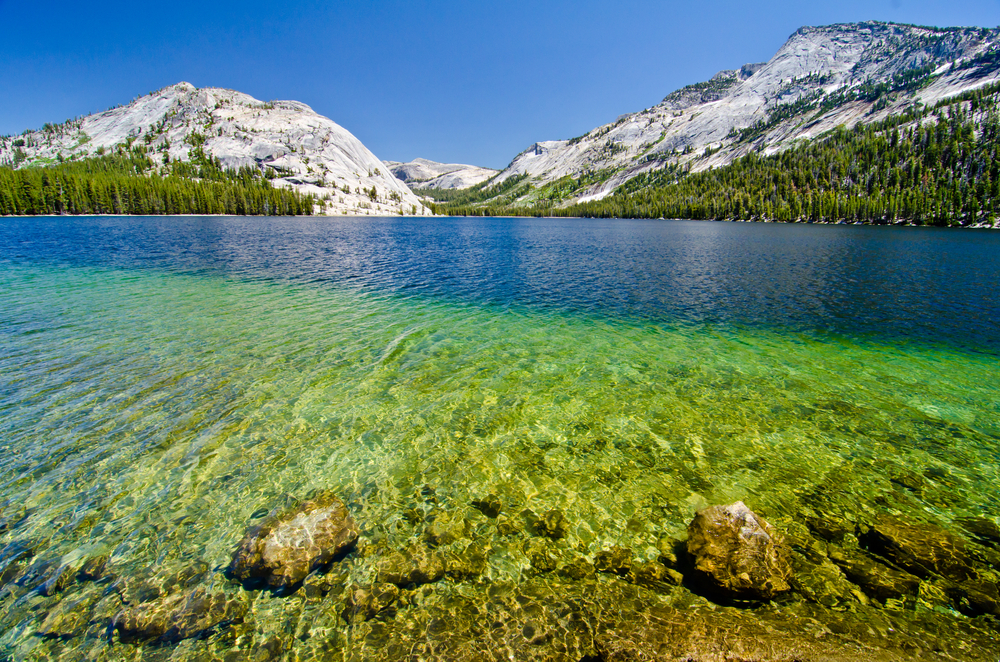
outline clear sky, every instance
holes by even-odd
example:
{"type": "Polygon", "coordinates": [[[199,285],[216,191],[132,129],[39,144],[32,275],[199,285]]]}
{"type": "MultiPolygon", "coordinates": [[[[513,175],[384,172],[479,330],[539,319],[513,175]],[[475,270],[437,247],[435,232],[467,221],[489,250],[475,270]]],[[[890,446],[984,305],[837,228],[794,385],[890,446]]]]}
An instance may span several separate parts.
{"type": "Polygon", "coordinates": [[[927,25],[996,27],[1000,22],[1000,0],[847,0],[828,2],[777,0],[771,2],[608,0],[477,0],[262,1],[78,2],[43,0],[0,0],[0,134],[11,134],[126,103],[140,95],[183,80],[196,85],[236,89],[262,100],[289,99],[303,101],[357,135],[381,159],[407,161],[417,157],[501,168],[535,141],[574,137],[623,114],[652,106],[677,87],[709,79],[716,71],[768,59],[798,27],[875,19],[927,25]]]}

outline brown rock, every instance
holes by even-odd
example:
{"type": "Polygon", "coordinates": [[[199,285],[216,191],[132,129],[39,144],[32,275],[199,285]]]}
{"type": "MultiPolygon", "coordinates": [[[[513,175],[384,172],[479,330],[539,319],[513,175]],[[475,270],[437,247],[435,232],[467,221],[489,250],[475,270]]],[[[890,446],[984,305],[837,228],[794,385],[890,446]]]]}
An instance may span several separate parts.
{"type": "Polygon", "coordinates": [[[964,542],[942,528],[926,523],[910,523],[883,515],[877,519],[867,532],[860,539],[863,545],[870,551],[920,577],[926,577],[934,573],[958,581],[974,578],[977,574],[970,566],[964,542]]]}
{"type": "Polygon", "coordinates": [[[633,583],[656,590],[665,590],[672,586],[680,584],[676,577],[683,578],[678,572],[667,567],[663,564],[657,561],[649,561],[634,568],[632,575],[633,583]]]}
{"type": "Polygon", "coordinates": [[[783,546],[783,539],[771,525],[751,511],[743,502],[739,501],[727,506],[714,506],[700,511],[689,525],[687,550],[694,562],[695,569],[716,589],[731,597],[768,600],[780,593],[790,589],[791,566],[783,546]]]}
{"type": "Polygon", "coordinates": [[[983,544],[995,547],[1000,547],[1000,526],[991,520],[980,517],[974,517],[972,518],[961,518],[955,521],[983,544]]]}
{"type": "Polygon", "coordinates": [[[631,549],[615,546],[607,550],[601,550],[595,556],[595,569],[599,572],[617,574],[623,576],[627,575],[632,570],[633,558],[631,549]]]}
{"type": "Polygon", "coordinates": [[[862,555],[853,556],[838,548],[830,547],[829,557],[844,573],[849,580],[860,587],[869,596],[883,602],[888,599],[897,599],[918,594],[921,579],[911,574],[895,570],[862,555]]]}
{"type": "Polygon", "coordinates": [[[565,517],[564,513],[558,509],[552,509],[542,514],[537,523],[536,528],[540,534],[556,539],[565,537],[569,524],[565,517]]]}
{"type": "Polygon", "coordinates": [[[444,546],[466,536],[468,529],[468,523],[461,514],[442,510],[437,510],[433,516],[433,521],[425,528],[425,536],[428,542],[437,546],[444,546]]]}
{"type": "Polygon", "coordinates": [[[390,583],[402,587],[412,584],[424,584],[437,581],[445,575],[445,564],[440,555],[422,546],[414,546],[403,552],[397,551],[379,560],[376,565],[378,582],[383,583],[390,583]]]}
{"type": "Polygon", "coordinates": [[[551,544],[541,539],[528,539],[522,546],[522,550],[534,569],[540,572],[550,572],[556,569],[558,565],[558,560],[552,552],[551,544]]]}
{"type": "Polygon", "coordinates": [[[108,559],[108,555],[99,555],[90,558],[83,564],[78,572],[77,577],[78,581],[97,581],[104,577],[105,570],[108,559]]]}
{"type": "Polygon", "coordinates": [[[208,594],[202,587],[188,592],[175,594],[156,601],[139,605],[121,612],[114,619],[113,626],[119,633],[120,639],[126,642],[147,639],[175,641],[195,636],[225,622],[240,620],[247,613],[246,605],[221,593],[208,594]]]}
{"type": "Polygon", "coordinates": [[[233,556],[230,571],[240,581],[264,580],[273,589],[284,589],[297,585],[312,571],[331,562],[335,557],[353,547],[358,537],[356,524],[342,501],[331,493],[324,493],[314,499],[304,502],[291,511],[250,530],[241,542],[233,556]]]}
{"type": "Polygon", "coordinates": [[[502,503],[497,496],[492,493],[482,499],[477,499],[472,501],[472,506],[479,510],[484,515],[491,518],[497,518],[502,509],[502,503]]]}
{"type": "Polygon", "coordinates": [[[64,564],[53,571],[47,580],[43,583],[39,589],[39,593],[44,596],[50,597],[61,591],[75,579],[76,574],[70,565],[64,564]]]}
{"type": "Polygon", "coordinates": [[[348,623],[355,623],[371,619],[394,603],[399,596],[399,589],[396,585],[389,583],[380,583],[367,587],[352,586],[348,591],[345,607],[342,616],[348,623]]]}

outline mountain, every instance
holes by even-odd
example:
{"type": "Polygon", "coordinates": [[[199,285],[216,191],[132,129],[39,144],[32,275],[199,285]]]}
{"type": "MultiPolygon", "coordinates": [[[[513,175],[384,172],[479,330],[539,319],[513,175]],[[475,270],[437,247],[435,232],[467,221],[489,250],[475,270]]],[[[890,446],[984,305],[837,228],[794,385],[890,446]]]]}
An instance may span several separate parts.
{"type": "Polygon", "coordinates": [[[458,189],[467,188],[484,182],[498,174],[497,170],[462,164],[444,164],[419,158],[407,163],[388,161],[383,162],[396,177],[412,188],[431,189],[458,189]]]}
{"type": "Polygon", "coordinates": [[[482,205],[532,206],[547,205],[561,206],[602,199],[639,174],[674,168],[695,172],[724,166],[749,153],[773,154],[829,133],[835,128],[878,122],[920,104],[927,107],[941,100],[1000,81],[1000,29],[972,28],[934,28],[876,22],[815,27],[805,27],[795,32],[769,61],[720,72],[710,80],[674,91],[650,109],[625,115],[574,139],[537,142],[517,156],[494,180],[463,200],[482,205]]]}
{"type": "Polygon", "coordinates": [[[0,137],[0,163],[19,168],[50,165],[102,155],[125,147],[131,152],[140,147],[152,158],[163,163],[210,159],[223,168],[235,170],[248,166],[262,172],[273,185],[316,196],[320,212],[332,214],[428,214],[418,197],[388,171],[387,167],[350,132],[296,100],[263,102],[240,92],[216,88],[198,88],[183,82],[138,98],[125,106],[15,136],[0,137]]]}

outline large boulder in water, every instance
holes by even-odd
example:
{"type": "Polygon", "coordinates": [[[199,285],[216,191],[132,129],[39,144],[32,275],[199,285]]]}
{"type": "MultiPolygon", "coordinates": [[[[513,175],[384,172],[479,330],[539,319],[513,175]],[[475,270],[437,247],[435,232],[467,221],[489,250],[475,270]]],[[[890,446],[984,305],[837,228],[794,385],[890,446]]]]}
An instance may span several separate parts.
{"type": "Polygon", "coordinates": [[[327,564],[354,545],[358,537],[357,526],[343,502],[332,493],[325,493],[302,503],[287,513],[270,519],[263,524],[251,529],[240,543],[233,557],[229,570],[235,578],[243,582],[263,581],[273,589],[285,589],[297,585],[312,571],[327,564]]]}
{"type": "Polygon", "coordinates": [[[766,600],[790,589],[791,566],[783,547],[783,539],[771,525],[751,511],[742,501],[730,505],[710,507],[698,512],[688,528],[687,550],[694,562],[694,567],[713,587],[729,597],[766,600]]]}

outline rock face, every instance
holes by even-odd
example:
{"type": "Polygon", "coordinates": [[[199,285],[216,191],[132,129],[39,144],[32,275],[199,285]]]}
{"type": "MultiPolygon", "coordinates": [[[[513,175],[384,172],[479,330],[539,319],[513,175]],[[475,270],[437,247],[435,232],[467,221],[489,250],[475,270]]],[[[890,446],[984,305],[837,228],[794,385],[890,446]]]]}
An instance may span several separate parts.
{"type": "Polygon", "coordinates": [[[324,493],[314,499],[304,502],[291,511],[250,530],[240,543],[233,557],[230,570],[233,576],[243,582],[264,581],[273,589],[284,589],[295,586],[314,570],[332,561],[335,557],[353,546],[358,536],[356,524],[342,501],[331,493],[324,493]]]}
{"type": "Polygon", "coordinates": [[[114,618],[114,626],[123,642],[144,639],[157,639],[167,641],[175,641],[195,636],[222,623],[241,619],[246,614],[247,606],[221,593],[208,594],[202,587],[186,593],[179,593],[160,600],[135,606],[120,613],[114,618]]]}
{"type": "Polygon", "coordinates": [[[272,177],[272,184],[315,195],[325,202],[324,214],[429,214],[412,191],[389,172],[387,167],[350,132],[296,100],[263,102],[240,92],[216,88],[197,88],[184,81],[136,99],[124,106],[19,136],[0,138],[0,163],[15,162],[17,167],[42,166],[61,160],[90,157],[126,144],[144,146],[153,160],[188,161],[198,146],[226,168],[254,167],[272,177]]]}
{"type": "Polygon", "coordinates": [[[936,573],[956,581],[962,581],[976,577],[976,572],[972,569],[964,542],[945,530],[930,524],[905,522],[891,517],[879,517],[860,540],[869,550],[922,578],[936,573]]]}
{"type": "Polygon", "coordinates": [[[754,513],[741,500],[727,506],[714,506],[698,512],[688,527],[687,551],[693,560],[695,569],[718,590],[732,597],[767,600],[790,589],[791,566],[783,550],[783,540],[772,526],[754,513]]]}
{"type": "MultiPolygon", "coordinates": [[[[538,141],[522,152],[493,180],[498,183],[523,175],[536,190],[567,176],[576,179],[587,173],[587,183],[573,190],[566,202],[597,200],[611,194],[616,187],[639,174],[677,164],[697,171],[724,165],[750,152],[775,153],[803,139],[812,139],[838,126],[875,122],[919,102],[925,104],[1000,81],[1000,72],[990,55],[1000,42],[1000,29],[970,28],[929,28],[888,23],[868,22],[802,28],[794,33],[768,62],[722,71],[708,81],[694,84],[673,92],[652,108],[626,115],[574,139],[538,141]],[[854,95],[851,91],[882,85],[893,90],[876,98],[854,95]],[[927,84],[903,86],[896,77],[904,73],[914,79],[924,77],[927,84]]],[[[524,200],[531,200],[531,191],[521,194],[524,200]]]]}
{"type": "Polygon", "coordinates": [[[462,164],[444,164],[419,158],[407,163],[384,161],[385,166],[399,179],[412,188],[433,189],[456,189],[467,188],[488,180],[497,174],[497,170],[462,164]]]}
{"type": "Polygon", "coordinates": [[[445,562],[441,555],[422,546],[413,546],[405,551],[394,552],[378,561],[377,566],[377,581],[403,587],[413,584],[420,585],[434,582],[444,577],[446,571],[445,562]]]}

